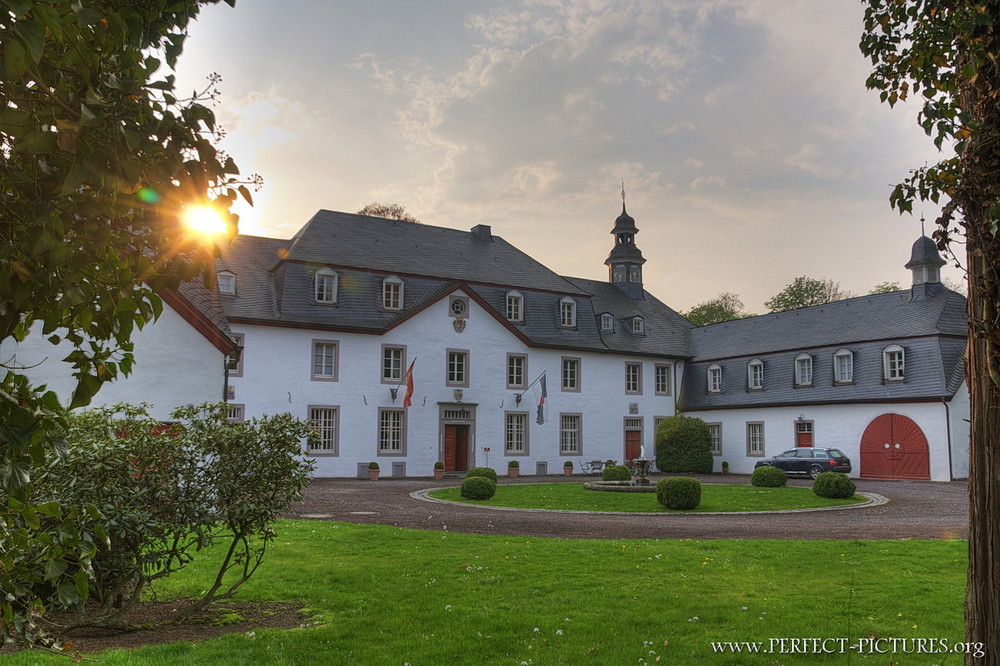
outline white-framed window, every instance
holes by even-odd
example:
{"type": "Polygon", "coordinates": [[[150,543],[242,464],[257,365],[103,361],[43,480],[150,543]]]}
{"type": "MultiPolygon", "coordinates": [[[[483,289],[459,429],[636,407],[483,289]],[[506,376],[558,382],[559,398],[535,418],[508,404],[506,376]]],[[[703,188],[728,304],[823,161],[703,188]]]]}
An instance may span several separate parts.
{"type": "Polygon", "coordinates": [[[404,283],[400,278],[394,276],[383,279],[382,298],[382,304],[384,309],[389,310],[399,310],[403,309],[404,301],[404,283]]]}
{"type": "Polygon", "coordinates": [[[505,453],[509,455],[524,455],[528,453],[528,435],[527,426],[528,414],[525,412],[507,412],[505,415],[505,453]]]}
{"type": "Polygon", "coordinates": [[[565,297],[560,302],[560,322],[562,327],[574,328],[577,324],[577,310],[575,300],[569,297],[565,297]]]}
{"type": "Polygon", "coordinates": [[[236,275],[230,271],[221,271],[217,273],[217,284],[219,292],[223,294],[232,295],[236,295],[236,275]]]}
{"type": "Polygon", "coordinates": [[[561,361],[561,391],[578,392],[581,390],[581,358],[563,357],[561,361]]]}
{"type": "Polygon", "coordinates": [[[226,417],[228,422],[235,423],[243,422],[245,419],[245,405],[242,404],[226,403],[226,417]]]}
{"type": "Polygon", "coordinates": [[[382,345],[382,360],[381,379],[383,383],[397,384],[402,381],[404,375],[406,348],[402,346],[382,345]]]}
{"type": "Polygon", "coordinates": [[[671,395],[672,391],[672,365],[666,364],[656,364],[654,370],[654,377],[655,391],[656,395],[671,395]]]}
{"type": "Polygon", "coordinates": [[[849,383],[853,381],[853,353],[846,349],[841,349],[835,353],[833,358],[835,383],[849,383]]]}
{"type": "Polygon", "coordinates": [[[708,429],[709,429],[712,455],[717,456],[722,456],[722,423],[707,423],[708,429]]]}
{"type": "Polygon", "coordinates": [[[312,369],[311,378],[314,380],[333,381],[337,381],[338,377],[338,342],[329,340],[314,340],[312,346],[312,369]]]}
{"type": "Polygon", "coordinates": [[[764,363],[758,359],[754,359],[749,362],[747,368],[747,385],[749,390],[759,390],[763,388],[764,376],[764,363]]]}
{"type": "Polygon", "coordinates": [[[601,314],[601,330],[605,332],[614,332],[614,316],[608,313],[601,314]]]}
{"type": "Polygon", "coordinates": [[[243,360],[245,349],[245,338],[244,334],[233,334],[232,337],[237,346],[234,350],[229,353],[226,358],[226,367],[229,377],[241,377],[243,374],[243,360]]]}
{"type": "Polygon", "coordinates": [[[795,383],[799,386],[808,386],[812,384],[813,376],[813,361],[812,356],[806,353],[802,353],[795,357],[795,383]]]}
{"type": "Polygon", "coordinates": [[[405,410],[400,409],[380,408],[379,413],[378,455],[405,455],[405,410]]]}
{"type": "Polygon", "coordinates": [[[338,284],[338,274],[331,270],[327,269],[321,269],[314,274],[314,298],[316,303],[333,304],[337,302],[338,284]]]}
{"type": "Polygon", "coordinates": [[[523,295],[517,291],[511,291],[506,294],[506,317],[508,321],[515,322],[524,322],[524,312],[523,295]]]}
{"type": "Polygon", "coordinates": [[[747,422],[746,426],[747,438],[747,455],[760,457],[764,455],[765,442],[764,439],[764,422],[747,422]]]}
{"type": "Polygon", "coordinates": [[[527,356],[522,354],[507,354],[507,389],[525,389],[527,382],[527,356]]]}
{"type": "Polygon", "coordinates": [[[625,392],[629,394],[641,394],[642,390],[642,363],[625,363],[625,392]]]}
{"type": "Polygon", "coordinates": [[[632,318],[631,322],[632,324],[632,332],[636,334],[644,334],[644,321],[642,317],[637,316],[632,318]]]}
{"type": "Polygon", "coordinates": [[[560,455],[580,455],[582,452],[581,441],[582,443],[582,414],[560,414],[560,455]]]}
{"type": "Polygon", "coordinates": [[[904,378],[904,367],[905,353],[903,348],[898,345],[894,344],[887,347],[883,350],[883,361],[884,379],[888,381],[902,381],[904,378]]]}
{"type": "Polygon", "coordinates": [[[446,382],[447,386],[456,386],[467,387],[469,384],[468,366],[469,352],[466,350],[447,350],[446,382]]]}
{"type": "Polygon", "coordinates": [[[716,364],[708,366],[707,373],[707,390],[711,393],[720,393],[722,386],[722,367],[716,364]]]}
{"type": "Polygon", "coordinates": [[[339,408],[335,406],[315,405],[308,407],[309,419],[311,426],[318,436],[316,440],[310,446],[310,453],[316,453],[328,455],[338,455],[339,449],[338,427],[339,423],[339,408]]]}

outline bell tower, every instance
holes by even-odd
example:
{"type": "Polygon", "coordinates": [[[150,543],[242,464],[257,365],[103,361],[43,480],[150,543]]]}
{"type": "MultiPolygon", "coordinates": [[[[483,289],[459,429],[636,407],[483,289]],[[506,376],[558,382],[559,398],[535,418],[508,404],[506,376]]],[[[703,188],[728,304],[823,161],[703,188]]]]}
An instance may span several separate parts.
{"type": "Polygon", "coordinates": [[[917,301],[929,298],[944,288],[940,275],[940,268],[947,263],[940,255],[934,241],[923,234],[912,246],[910,260],[904,267],[912,271],[911,301],[917,301]]]}
{"type": "Polygon", "coordinates": [[[638,232],[635,221],[626,211],[624,183],[622,190],[623,207],[621,215],[616,219],[615,224],[611,232],[615,237],[615,244],[605,262],[609,269],[609,281],[625,293],[634,298],[642,298],[642,266],[646,261],[635,244],[635,236],[638,232]]]}

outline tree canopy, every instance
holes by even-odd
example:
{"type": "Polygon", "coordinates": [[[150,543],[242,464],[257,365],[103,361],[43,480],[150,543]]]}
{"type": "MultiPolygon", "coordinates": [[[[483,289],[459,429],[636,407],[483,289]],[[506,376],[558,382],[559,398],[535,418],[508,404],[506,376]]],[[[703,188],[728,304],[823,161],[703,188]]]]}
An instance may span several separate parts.
{"type": "Polygon", "coordinates": [[[359,210],[358,214],[420,224],[420,221],[408,212],[403,205],[396,203],[387,203],[373,202],[366,205],[359,210]]]}
{"type": "Polygon", "coordinates": [[[850,293],[841,289],[839,283],[827,278],[820,279],[801,276],[796,278],[780,292],[764,303],[771,313],[824,304],[851,297],[850,293]]]}
{"type": "Polygon", "coordinates": [[[887,293],[898,291],[901,289],[899,282],[893,281],[887,281],[876,284],[868,293],[872,295],[887,293]]]}
{"type": "Polygon", "coordinates": [[[723,292],[716,297],[695,306],[688,311],[680,313],[697,326],[702,326],[749,317],[754,315],[745,311],[743,302],[737,294],[728,292],[723,292]]]}

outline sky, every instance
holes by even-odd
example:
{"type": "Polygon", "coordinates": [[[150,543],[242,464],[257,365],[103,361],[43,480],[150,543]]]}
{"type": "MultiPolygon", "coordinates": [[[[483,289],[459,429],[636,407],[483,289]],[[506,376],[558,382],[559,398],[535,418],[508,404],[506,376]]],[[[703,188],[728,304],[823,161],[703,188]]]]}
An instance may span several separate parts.
{"type": "Polygon", "coordinates": [[[241,233],[289,238],[320,209],[355,212],[369,202],[399,203],[425,224],[466,230],[481,224],[561,275],[604,280],[624,183],[628,213],[636,220],[646,290],[681,312],[727,291],[739,294],[749,312],[764,313],[764,302],[800,275],[832,279],[857,296],[886,280],[908,287],[911,275],[903,267],[921,230],[920,214],[932,221],[939,211],[929,204],[902,217],[887,204],[892,187],[914,168],[941,158],[916,121],[916,106],[886,106],[864,85],[871,66],[858,50],[864,10],[860,0],[286,0],[238,0],[235,10],[223,4],[205,7],[191,31],[177,72],[180,92],[204,88],[211,72],[222,76],[213,110],[226,135],[221,144],[245,173],[264,177],[253,208],[239,207],[241,233]]]}

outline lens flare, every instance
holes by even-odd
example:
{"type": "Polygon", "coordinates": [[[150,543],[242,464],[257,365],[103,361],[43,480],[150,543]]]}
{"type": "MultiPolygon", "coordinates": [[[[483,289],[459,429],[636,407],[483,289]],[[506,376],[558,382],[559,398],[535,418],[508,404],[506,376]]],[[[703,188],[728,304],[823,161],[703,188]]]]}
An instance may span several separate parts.
{"type": "Polygon", "coordinates": [[[228,228],[226,222],[223,218],[218,210],[211,206],[192,206],[185,209],[184,216],[184,222],[188,229],[197,233],[206,235],[221,234],[226,233],[228,228]]]}

